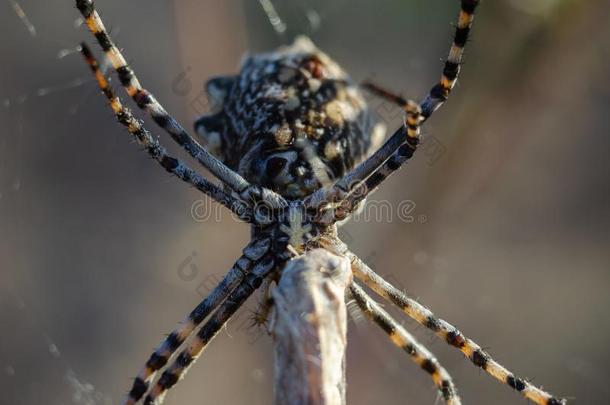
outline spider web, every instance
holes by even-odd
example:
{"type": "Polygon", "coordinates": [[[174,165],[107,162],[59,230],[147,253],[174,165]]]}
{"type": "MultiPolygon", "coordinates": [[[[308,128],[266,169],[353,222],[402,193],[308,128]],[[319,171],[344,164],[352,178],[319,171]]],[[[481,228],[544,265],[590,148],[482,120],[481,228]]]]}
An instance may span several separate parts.
{"type": "Polygon", "coordinates": [[[290,43],[297,35],[315,36],[327,26],[328,19],[343,10],[347,0],[322,1],[318,0],[301,1],[293,0],[258,0],[256,1],[242,1],[249,27],[249,34],[261,34],[254,31],[261,31],[253,26],[260,28],[262,21],[266,19],[268,23],[266,39],[275,35],[275,42],[282,44],[290,43]]]}

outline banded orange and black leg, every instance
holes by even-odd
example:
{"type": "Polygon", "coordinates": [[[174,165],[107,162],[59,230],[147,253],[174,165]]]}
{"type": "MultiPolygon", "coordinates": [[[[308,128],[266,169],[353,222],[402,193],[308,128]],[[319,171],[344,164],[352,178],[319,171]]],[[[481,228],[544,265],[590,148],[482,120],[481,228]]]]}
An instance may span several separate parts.
{"type": "Polygon", "coordinates": [[[440,393],[446,405],[460,405],[461,401],[453,381],[447,370],[443,367],[431,352],[430,352],[409,333],[394,319],[357,284],[353,281],[350,287],[350,291],[356,303],[367,317],[378,325],[388,336],[395,345],[407,353],[411,360],[429,374],[440,393]]]}
{"type": "Polygon", "coordinates": [[[82,43],[81,52],[94,75],[98,85],[109,102],[111,108],[118,121],[126,128],[145,149],[149,155],[161,165],[165,170],[191,185],[232,211],[242,219],[249,222],[252,217],[249,207],[240,200],[231,196],[218,186],[210,182],[179,160],[168,154],[165,149],[146,129],[140,120],[136,119],[128,108],[124,107],[119,97],[115,94],[108,81],[100,69],[99,63],[87,45],[82,43]]]}
{"type": "Polygon", "coordinates": [[[117,73],[122,84],[131,98],[135,101],[138,106],[150,114],[151,118],[163,129],[171,135],[172,139],[176,142],[213,174],[236,192],[243,192],[251,187],[249,183],[237,173],[231,170],[193,139],[186,131],[165,109],[150,92],[143,88],[133,70],[127,63],[125,58],[117,47],[108,33],[98,13],[92,0],[76,0],[76,6],[83,16],[87,26],[98,42],[117,73]]]}
{"type": "Polygon", "coordinates": [[[253,240],[243,251],[243,254],[219,283],[197,306],[175,330],[171,332],[163,342],[150,357],[134,381],[123,405],[133,405],[146,394],[157,371],[163,368],[178,349],[207,317],[214,310],[233,292],[262,257],[268,253],[271,244],[268,238],[253,240]]]}
{"type": "Polygon", "coordinates": [[[539,405],[566,405],[566,400],[558,398],[535,386],[525,379],[518,377],[495,360],[475,342],[465,336],[455,327],[437,316],[427,308],[390,284],[374,272],[355,255],[347,249],[345,245],[338,241],[325,245],[337,254],[342,254],[349,258],[352,264],[352,270],[356,278],[364,283],[376,293],[398,307],[408,316],[431,331],[437,336],[460,351],[476,366],[498,381],[514,389],[526,398],[539,405]]]}
{"type": "Polygon", "coordinates": [[[167,392],[185,375],[189,368],[226,323],[254,291],[259,288],[262,282],[271,272],[275,267],[275,261],[271,255],[267,255],[259,261],[235,289],[202,327],[185,349],[179,354],[148,392],[143,404],[158,404],[162,403],[167,392]]]}

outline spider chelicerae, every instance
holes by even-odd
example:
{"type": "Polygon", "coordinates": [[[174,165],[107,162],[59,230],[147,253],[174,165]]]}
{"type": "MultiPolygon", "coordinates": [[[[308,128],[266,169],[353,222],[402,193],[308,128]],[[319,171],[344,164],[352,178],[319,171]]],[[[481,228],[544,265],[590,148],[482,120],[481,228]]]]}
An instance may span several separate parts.
{"type": "Polygon", "coordinates": [[[348,218],[383,181],[413,156],[420,139],[420,127],[447,99],[456,82],[478,0],[462,0],[453,42],[440,81],[433,86],[421,103],[406,100],[369,82],[362,85],[369,91],[404,108],[406,121],[382,146],[383,134],[366,105],[359,86],[355,85],[339,66],[304,37],[274,52],[247,57],[238,75],[213,78],[206,85],[213,112],[195,122],[195,129],[204,146],[192,137],[140,83],[107,32],[92,0],[77,0],[76,5],[118,75],[121,83],[135,103],[196,160],[222,182],[220,186],[208,180],[168,153],[114,93],[94,56],[84,43],[81,49],[117,119],[164,169],[220,203],[251,225],[252,236],[242,255],[216,287],[159,346],[139,373],[124,403],[133,404],[144,398],[144,403],[161,403],[165,395],[185,373],[211,340],[254,291],[280,279],[286,262],[314,248],[322,248],[349,259],[355,280],[349,287],[351,296],[366,315],[388,334],[392,342],[404,350],[414,362],[430,375],[446,404],[461,404],[451,377],[434,356],[363,290],[361,283],[399,308],[407,315],[459,350],[476,366],[537,404],[554,405],[566,403],[514,374],[495,361],[488,353],[454,327],[384,280],[351,252],[337,237],[337,224],[348,218]],[[172,357],[190,336],[192,341],[168,364],[172,357]],[[162,375],[155,382],[155,375],[164,368],[162,375]]]}

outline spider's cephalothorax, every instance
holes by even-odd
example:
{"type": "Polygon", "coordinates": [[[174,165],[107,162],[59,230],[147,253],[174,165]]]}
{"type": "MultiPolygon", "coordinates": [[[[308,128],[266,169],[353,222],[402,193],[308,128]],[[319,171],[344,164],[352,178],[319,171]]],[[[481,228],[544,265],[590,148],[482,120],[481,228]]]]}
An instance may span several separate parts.
{"type": "Polygon", "coordinates": [[[246,58],[239,76],[212,79],[207,86],[214,113],[197,120],[196,130],[209,148],[204,148],[184,129],[142,85],[107,32],[92,0],[76,0],[77,7],[111,63],[130,97],[193,158],[223,183],[218,186],[169,154],[114,93],[92,52],[83,44],[82,51],[117,119],[165,170],[212,198],[252,225],[252,237],[239,259],[218,284],[152,354],[135,379],[123,404],[131,405],[143,399],[145,404],[160,404],[168,390],[176,384],[213,338],[255,290],[265,283],[263,291],[268,293],[270,282],[280,280],[285,262],[294,256],[304,254],[312,247],[321,247],[350,260],[354,278],[349,292],[365,314],[388,334],[392,342],[406,352],[412,360],[431,376],[446,405],[460,405],[460,399],[450,376],[433,355],[411,335],[361,288],[362,283],[465,355],[476,366],[539,405],[559,405],[565,402],[518,377],[495,361],[488,353],[450,324],[379,276],[352,253],[337,237],[335,224],[351,215],[368,195],[412,157],[419,143],[420,125],[447,100],[456,83],[478,0],[460,0],[461,7],[453,42],[440,79],[420,103],[406,100],[373,84],[365,85],[372,92],[404,108],[406,115],[405,123],[380,148],[376,148],[382,131],[374,123],[359,92],[339,66],[304,38],[275,52],[246,58]]]}
{"type": "Polygon", "coordinates": [[[327,186],[350,170],[366,156],[375,138],[384,135],[381,126],[375,126],[361,93],[341,68],[325,54],[316,48],[308,38],[300,37],[290,46],[281,48],[273,53],[253,55],[246,58],[238,76],[214,78],[205,85],[215,113],[203,117],[196,122],[195,127],[209,149],[226,164],[254,184],[272,189],[288,199],[302,198],[323,186],[327,186]]]}
{"type": "Polygon", "coordinates": [[[336,226],[323,224],[315,221],[315,215],[312,216],[311,211],[307,209],[301,200],[290,200],[285,208],[278,212],[269,227],[262,227],[262,232],[268,232],[272,241],[272,246],[275,256],[284,261],[296,255],[301,254],[307,250],[318,245],[318,241],[321,237],[328,236],[336,236],[336,226]]]}

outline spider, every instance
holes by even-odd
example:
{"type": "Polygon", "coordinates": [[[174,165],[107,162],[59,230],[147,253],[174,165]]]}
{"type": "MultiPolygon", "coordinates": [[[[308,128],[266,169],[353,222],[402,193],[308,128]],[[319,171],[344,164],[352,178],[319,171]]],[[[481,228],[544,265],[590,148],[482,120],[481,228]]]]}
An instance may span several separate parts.
{"type": "Polygon", "coordinates": [[[248,56],[237,75],[212,78],[205,84],[213,112],[196,120],[195,129],[202,143],[194,139],[141,84],[106,30],[92,0],[76,0],[76,5],[117,74],[122,85],[134,102],[196,160],[222,182],[220,186],[208,180],[179,160],[171,156],[115,94],[92,52],[84,43],[81,50],[117,119],[164,169],[226,207],[251,226],[251,240],[243,250],[243,254],[215,288],[157,348],[135,379],[124,403],[133,404],[143,399],[145,404],[160,403],[224,325],[254,291],[280,279],[286,262],[314,248],[323,248],[349,259],[355,280],[349,287],[351,296],[366,315],[386,332],[392,342],[407,353],[412,360],[430,375],[445,403],[455,405],[461,402],[451,377],[434,356],[363,290],[363,284],[458,350],[475,365],[500,382],[509,386],[537,404],[552,405],[565,404],[565,400],[553,396],[518,377],[497,362],[477,344],[415,300],[385,281],[350,251],[337,237],[337,224],[348,218],[381,183],[413,156],[420,140],[420,127],[448,98],[457,80],[465,47],[479,0],[462,0],[453,42],[440,79],[420,103],[404,99],[372,83],[363,86],[374,94],[403,108],[406,116],[404,124],[381,145],[383,135],[367,107],[360,89],[336,63],[304,37],[271,53],[248,56]],[[188,337],[190,342],[174,357],[188,337]],[[155,380],[156,374],[164,368],[162,375],[155,380]]]}

